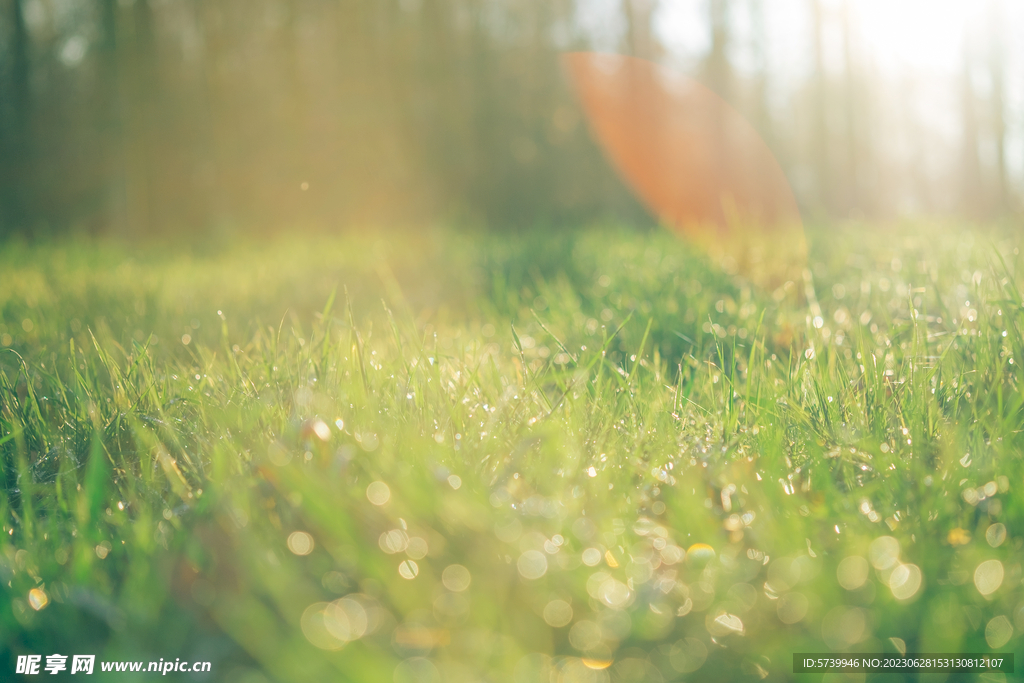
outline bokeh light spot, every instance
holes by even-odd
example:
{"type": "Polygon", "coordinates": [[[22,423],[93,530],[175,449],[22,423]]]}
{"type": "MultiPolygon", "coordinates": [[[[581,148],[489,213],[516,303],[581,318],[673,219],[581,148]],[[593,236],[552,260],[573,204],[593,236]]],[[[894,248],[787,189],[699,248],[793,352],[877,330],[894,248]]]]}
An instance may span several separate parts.
{"type": "Polygon", "coordinates": [[[869,567],[867,560],[860,556],[856,555],[844,558],[839,564],[837,568],[837,578],[839,583],[844,589],[852,591],[857,589],[864,585],[868,577],[869,567]]]}
{"type": "Polygon", "coordinates": [[[986,626],[985,633],[986,641],[991,648],[996,649],[1003,647],[1012,638],[1014,630],[1010,621],[1005,615],[1000,615],[990,620],[986,626]]]}
{"type": "Polygon", "coordinates": [[[366,494],[369,501],[376,506],[381,506],[385,504],[389,501],[391,494],[388,485],[381,481],[374,481],[366,488],[366,494]]]}
{"type": "Polygon", "coordinates": [[[892,567],[898,562],[900,553],[900,544],[896,538],[889,536],[883,536],[873,540],[869,547],[869,556],[872,566],[879,570],[883,570],[892,567]]]}
{"type": "Polygon", "coordinates": [[[974,583],[978,591],[984,596],[988,596],[997,590],[1002,584],[1004,577],[1004,568],[1002,563],[998,560],[993,559],[982,562],[978,565],[974,574],[974,583]]]}
{"type": "Polygon", "coordinates": [[[287,537],[287,546],[292,553],[299,556],[304,556],[310,554],[314,547],[314,540],[312,536],[306,532],[302,531],[294,531],[287,537]]]}
{"type": "Polygon", "coordinates": [[[408,580],[414,579],[419,574],[419,568],[417,563],[411,559],[402,561],[399,566],[398,571],[401,577],[408,580]]]}
{"type": "Polygon", "coordinates": [[[517,562],[517,569],[522,577],[529,580],[535,580],[541,578],[547,572],[548,566],[546,557],[542,552],[535,550],[527,550],[521,554],[517,562]]]}
{"type": "Polygon", "coordinates": [[[777,600],[777,613],[780,620],[786,624],[794,624],[803,620],[807,613],[809,605],[807,597],[798,592],[791,592],[783,595],[777,600]]]}
{"type": "Polygon", "coordinates": [[[49,603],[49,598],[44,590],[38,588],[34,588],[29,591],[28,597],[28,601],[33,610],[39,611],[45,608],[49,603]]]}
{"type": "Polygon", "coordinates": [[[986,531],[986,540],[990,546],[994,548],[1000,546],[1005,541],[1007,533],[1005,525],[1001,523],[996,523],[991,525],[990,525],[986,531]]]}
{"type": "Polygon", "coordinates": [[[414,657],[401,661],[396,667],[394,673],[394,683],[440,683],[441,679],[441,675],[437,668],[429,659],[422,657],[414,657]]]}
{"type": "Polygon", "coordinates": [[[670,648],[668,657],[671,667],[680,673],[690,673],[699,669],[707,659],[708,653],[707,646],[700,640],[691,637],[680,640],[670,648]]]}
{"type": "Polygon", "coordinates": [[[595,566],[600,563],[603,556],[602,552],[597,548],[588,548],[583,551],[581,559],[584,564],[588,566],[595,566]]]}
{"type": "Polygon", "coordinates": [[[442,574],[442,582],[447,589],[454,592],[458,592],[465,591],[469,586],[471,582],[471,574],[467,568],[458,564],[454,564],[446,567],[442,574]]]}
{"type": "Polygon", "coordinates": [[[907,600],[914,596],[921,587],[922,579],[922,573],[919,567],[913,564],[899,564],[889,575],[889,586],[895,598],[899,600],[907,600]]]}
{"type": "Polygon", "coordinates": [[[571,622],[573,615],[572,607],[565,601],[560,599],[550,600],[545,607],[543,613],[543,618],[548,625],[556,628],[563,627],[571,622]]]}

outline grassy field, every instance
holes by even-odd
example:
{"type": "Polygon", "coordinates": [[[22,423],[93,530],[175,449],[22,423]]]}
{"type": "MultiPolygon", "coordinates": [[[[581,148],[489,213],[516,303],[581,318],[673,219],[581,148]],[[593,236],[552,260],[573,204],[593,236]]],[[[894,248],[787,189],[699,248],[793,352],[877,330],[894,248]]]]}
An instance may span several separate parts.
{"type": "Polygon", "coordinates": [[[213,662],[205,681],[559,682],[822,679],[792,673],[793,652],[1012,652],[1024,630],[1023,437],[1024,287],[1016,233],[946,224],[813,231],[806,274],[776,287],[760,286],[664,233],[617,230],[510,236],[420,232],[381,238],[280,238],[268,244],[128,249],[104,243],[0,247],[0,586],[0,677],[8,679],[20,654],[96,654],[98,660],[200,660],[213,662]]]}

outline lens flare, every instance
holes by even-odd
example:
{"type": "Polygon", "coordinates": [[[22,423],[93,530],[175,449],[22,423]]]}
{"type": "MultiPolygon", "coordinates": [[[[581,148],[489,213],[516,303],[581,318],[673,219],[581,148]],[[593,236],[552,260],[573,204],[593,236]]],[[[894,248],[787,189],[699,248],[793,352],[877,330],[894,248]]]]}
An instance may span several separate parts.
{"type": "Polygon", "coordinates": [[[727,102],[697,81],[642,59],[618,55],[579,52],[564,55],[564,62],[594,136],[621,176],[646,206],[664,222],[738,272],[766,284],[796,279],[805,261],[806,247],[799,209],[789,183],[776,158],[755,129],[727,102]]]}

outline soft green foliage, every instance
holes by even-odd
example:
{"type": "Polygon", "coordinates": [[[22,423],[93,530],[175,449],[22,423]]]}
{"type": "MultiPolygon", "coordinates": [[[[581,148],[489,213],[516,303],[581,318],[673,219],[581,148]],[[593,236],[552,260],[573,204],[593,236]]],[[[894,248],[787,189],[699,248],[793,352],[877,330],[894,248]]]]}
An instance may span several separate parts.
{"type": "Polygon", "coordinates": [[[1024,624],[1022,596],[1022,304],[1015,237],[924,225],[885,233],[860,226],[815,234],[804,280],[767,291],[723,269],[667,234],[617,231],[507,237],[442,233],[282,242],[201,254],[157,249],[131,254],[109,245],[5,246],[0,259],[0,443],[3,466],[0,549],[2,667],[22,653],[95,653],[101,659],[213,661],[213,680],[492,681],[640,681],[791,677],[793,651],[1011,651],[1024,624]],[[50,604],[34,610],[28,592],[44,591],[50,604]]]}

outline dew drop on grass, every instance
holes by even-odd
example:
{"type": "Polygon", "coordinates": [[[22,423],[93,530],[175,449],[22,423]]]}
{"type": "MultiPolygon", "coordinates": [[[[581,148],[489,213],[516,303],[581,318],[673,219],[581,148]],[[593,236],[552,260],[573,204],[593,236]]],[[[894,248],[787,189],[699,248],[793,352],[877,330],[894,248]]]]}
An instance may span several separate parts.
{"type": "Polygon", "coordinates": [[[715,551],[711,546],[704,543],[694,543],[686,552],[686,558],[688,562],[700,565],[705,564],[715,556],[715,551]]]}

